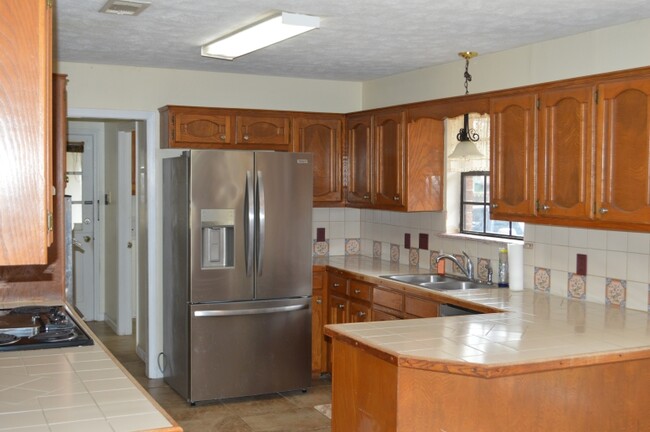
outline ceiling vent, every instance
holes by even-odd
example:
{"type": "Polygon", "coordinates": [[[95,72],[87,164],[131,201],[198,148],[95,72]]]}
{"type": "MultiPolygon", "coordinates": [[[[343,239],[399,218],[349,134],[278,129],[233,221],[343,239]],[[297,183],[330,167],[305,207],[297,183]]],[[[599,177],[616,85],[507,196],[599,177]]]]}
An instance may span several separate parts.
{"type": "Polygon", "coordinates": [[[150,5],[150,2],[145,2],[129,0],[109,0],[100,10],[100,12],[110,14],[123,15],[134,16],[139,14],[150,5]]]}

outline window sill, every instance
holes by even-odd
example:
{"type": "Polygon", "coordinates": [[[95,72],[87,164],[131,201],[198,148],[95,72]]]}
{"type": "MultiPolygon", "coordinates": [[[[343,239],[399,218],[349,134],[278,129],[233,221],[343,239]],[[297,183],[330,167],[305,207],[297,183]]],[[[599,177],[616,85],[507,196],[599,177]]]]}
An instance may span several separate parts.
{"type": "Polygon", "coordinates": [[[463,240],[472,240],[480,242],[486,244],[498,244],[502,245],[513,244],[524,244],[524,240],[522,240],[495,238],[484,236],[475,235],[460,233],[440,233],[437,237],[444,238],[463,240]]]}

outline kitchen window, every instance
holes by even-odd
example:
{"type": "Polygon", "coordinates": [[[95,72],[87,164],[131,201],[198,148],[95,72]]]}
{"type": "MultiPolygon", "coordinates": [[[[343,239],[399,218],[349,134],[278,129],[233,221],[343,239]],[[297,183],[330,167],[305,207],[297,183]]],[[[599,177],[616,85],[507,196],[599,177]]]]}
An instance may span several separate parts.
{"type": "Polygon", "coordinates": [[[503,238],[518,239],[523,239],[524,231],[524,223],[520,222],[515,222],[492,220],[490,217],[490,198],[489,194],[490,186],[490,178],[489,171],[470,171],[460,173],[461,177],[460,218],[460,232],[466,234],[503,238]]]}

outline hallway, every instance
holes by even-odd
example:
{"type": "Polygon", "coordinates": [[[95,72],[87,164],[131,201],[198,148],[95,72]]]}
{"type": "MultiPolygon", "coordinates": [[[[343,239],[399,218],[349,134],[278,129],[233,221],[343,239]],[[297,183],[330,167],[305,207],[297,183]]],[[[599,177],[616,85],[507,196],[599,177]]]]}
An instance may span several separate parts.
{"type": "Polygon", "coordinates": [[[330,420],[315,409],[314,406],[331,403],[331,383],[328,377],[320,379],[305,393],[296,391],[244,398],[238,398],[197,405],[193,408],[185,401],[161,379],[148,379],[145,375],[145,364],[135,353],[135,332],[130,336],[117,336],[108,325],[100,321],[86,322],[102,342],[129,372],[180,425],[187,432],[201,432],[209,431],[216,432],[330,432],[330,420]]]}

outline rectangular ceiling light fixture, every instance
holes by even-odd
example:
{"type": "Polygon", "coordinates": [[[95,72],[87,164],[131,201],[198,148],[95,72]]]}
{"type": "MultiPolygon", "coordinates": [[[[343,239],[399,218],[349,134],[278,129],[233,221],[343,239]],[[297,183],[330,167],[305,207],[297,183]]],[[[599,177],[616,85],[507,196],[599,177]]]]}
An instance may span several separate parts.
{"type": "Polygon", "coordinates": [[[319,27],[320,23],[320,17],[283,12],[269,18],[218,39],[201,47],[201,56],[230,60],[306,32],[319,27]]]}

